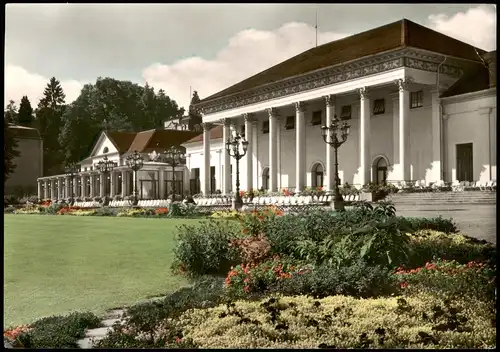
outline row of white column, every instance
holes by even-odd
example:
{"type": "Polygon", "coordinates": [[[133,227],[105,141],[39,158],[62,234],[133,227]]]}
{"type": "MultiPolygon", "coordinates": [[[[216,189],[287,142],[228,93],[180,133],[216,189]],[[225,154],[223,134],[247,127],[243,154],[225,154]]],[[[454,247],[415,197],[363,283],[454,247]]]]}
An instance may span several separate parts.
{"type": "MultiPolygon", "coordinates": [[[[409,114],[410,106],[408,85],[409,81],[401,79],[396,82],[399,89],[399,160],[401,180],[410,180],[410,146],[409,114]]],[[[359,180],[362,185],[371,181],[371,165],[370,120],[371,114],[370,99],[367,88],[359,88],[360,100],[360,126],[359,130],[360,158],[359,180]]],[[[297,102],[293,104],[296,112],[295,128],[296,132],[296,190],[300,191],[305,188],[306,172],[305,164],[306,148],[306,123],[305,118],[306,102],[297,102]]],[[[269,190],[275,193],[278,189],[278,121],[279,117],[277,108],[271,108],[267,110],[269,121],[269,190]]],[[[256,122],[252,114],[244,114],[245,134],[249,141],[247,153],[244,159],[246,163],[247,182],[242,189],[253,189],[253,148],[252,133],[256,122]]],[[[203,177],[201,188],[202,194],[208,194],[210,189],[210,129],[214,126],[209,123],[203,123],[203,146],[204,160],[202,173],[203,177]]],[[[333,168],[333,154],[332,147],[325,143],[326,147],[326,190],[333,190],[335,179],[333,168]]],[[[231,188],[231,157],[224,147],[224,162],[223,193],[228,194],[231,188]]],[[[325,124],[328,126],[334,117],[336,109],[336,99],[334,95],[329,95],[324,97],[326,105],[326,117],[325,124]]],[[[230,136],[231,130],[230,119],[223,119],[223,142],[227,141],[230,136]]]]}
{"type": "MultiPolygon", "coordinates": [[[[71,195],[71,184],[69,176],[57,176],[53,178],[38,180],[38,197],[41,199],[58,199],[69,198],[71,195]]],[[[105,191],[104,174],[101,173],[99,179],[99,184],[97,184],[97,174],[88,174],[76,175],[73,180],[73,195],[75,196],[80,193],[80,197],[94,197],[98,196],[103,197],[105,196],[105,191]],[[87,185],[90,184],[90,192],[87,192],[87,185]],[[80,192],[77,191],[80,183],[80,192]],[[99,188],[99,192],[97,192],[97,188],[99,188]],[[80,182],[77,181],[79,177],[80,182]]],[[[128,192],[128,182],[130,182],[127,171],[121,171],[121,181],[122,185],[121,190],[121,196],[125,197],[128,192]]],[[[110,174],[111,186],[109,192],[111,197],[116,195],[116,186],[118,179],[118,172],[111,172],[110,174]]],[[[160,180],[160,188],[162,188],[162,180],[160,180]]],[[[162,175],[160,171],[160,179],[162,175]]]]}

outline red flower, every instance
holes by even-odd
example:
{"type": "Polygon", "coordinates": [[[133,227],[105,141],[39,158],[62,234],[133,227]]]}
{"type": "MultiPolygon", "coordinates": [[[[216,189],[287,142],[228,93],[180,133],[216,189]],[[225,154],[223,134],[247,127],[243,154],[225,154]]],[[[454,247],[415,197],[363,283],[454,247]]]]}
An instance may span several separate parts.
{"type": "Polygon", "coordinates": [[[176,337],[175,342],[175,343],[179,344],[178,343],[182,342],[182,339],[180,337],[176,337]]]}
{"type": "Polygon", "coordinates": [[[402,282],[404,283],[400,283],[400,287],[403,288],[407,288],[408,287],[408,283],[406,282],[402,282]]]}
{"type": "Polygon", "coordinates": [[[249,292],[249,286],[244,286],[244,290],[245,292],[249,292]]]}

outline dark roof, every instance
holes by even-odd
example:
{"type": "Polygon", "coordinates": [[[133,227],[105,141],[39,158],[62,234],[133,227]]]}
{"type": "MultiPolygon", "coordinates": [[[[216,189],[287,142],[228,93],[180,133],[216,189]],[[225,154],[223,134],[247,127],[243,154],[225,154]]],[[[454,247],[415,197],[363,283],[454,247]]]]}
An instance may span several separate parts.
{"type": "Polygon", "coordinates": [[[200,132],[190,131],[157,129],[137,133],[134,140],[129,147],[128,152],[132,152],[136,150],[142,153],[160,149],[165,149],[171,146],[175,145],[177,146],[200,134],[200,132]]]}
{"type": "Polygon", "coordinates": [[[37,139],[41,140],[42,139],[39,132],[36,128],[33,128],[22,126],[11,124],[9,122],[9,127],[13,132],[16,138],[21,139],[37,139]]]}
{"type": "MultiPolygon", "coordinates": [[[[206,98],[199,102],[202,103],[233,94],[317,70],[372,55],[407,47],[413,47],[468,60],[478,61],[479,59],[474,47],[470,45],[405,19],[328,43],[308,50],[300,54],[206,98]]],[[[485,50],[477,49],[479,54],[484,54],[485,50]]]]}
{"type": "Polygon", "coordinates": [[[484,90],[489,88],[489,72],[487,68],[481,65],[477,65],[472,69],[466,71],[464,75],[441,95],[442,98],[454,96],[484,90]]]}
{"type": "Polygon", "coordinates": [[[133,141],[136,136],[137,133],[133,132],[105,132],[108,137],[113,143],[117,149],[121,154],[126,152],[129,148],[133,141]]]}
{"type": "MultiPolygon", "coordinates": [[[[223,127],[222,125],[218,125],[210,130],[210,138],[211,140],[215,139],[219,139],[223,137],[223,127]]],[[[203,134],[200,134],[190,139],[183,143],[203,142],[203,134]]]]}
{"type": "Polygon", "coordinates": [[[165,149],[173,145],[179,145],[200,134],[200,132],[176,130],[153,129],[147,131],[137,132],[105,132],[121,154],[129,152],[137,151],[142,153],[160,149],[165,149]]]}

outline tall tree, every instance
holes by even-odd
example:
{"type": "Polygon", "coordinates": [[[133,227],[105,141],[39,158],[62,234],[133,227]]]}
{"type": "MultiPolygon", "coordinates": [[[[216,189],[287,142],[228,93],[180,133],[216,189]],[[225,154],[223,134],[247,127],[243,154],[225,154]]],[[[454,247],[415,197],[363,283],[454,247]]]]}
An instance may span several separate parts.
{"type": "Polygon", "coordinates": [[[19,125],[28,127],[32,127],[33,123],[33,109],[29,100],[27,96],[23,96],[21,100],[21,101],[18,113],[18,121],[19,125]]]}
{"type": "Polygon", "coordinates": [[[17,107],[14,101],[13,100],[9,100],[9,102],[4,112],[4,119],[6,119],[8,123],[12,123],[17,124],[18,120],[18,114],[17,107]]]}
{"type": "Polygon", "coordinates": [[[65,95],[59,81],[54,77],[52,77],[44,90],[43,96],[38,105],[36,115],[39,130],[44,142],[44,175],[55,174],[61,172],[63,168],[62,164],[63,156],[58,140],[59,133],[61,126],[61,119],[64,112],[65,104],[65,95]]]}
{"type": "Polygon", "coordinates": [[[193,114],[197,114],[198,116],[199,112],[198,109],[196,109],[193,105],[198,103],[202,100],[199,98],[198,92],[194,90],[193,95],[191,101],[190,100],[189,112],[193,114]]]}
{"type": "Polygon", "coordinates": [[[161,90],[155,95],[154,88],[147,85],[143,87],[129,81],[120,81],[115,79],[98,77],[96,83],[84,86],[78,98],[68,106],[62,117],[62,127],[60,131],[59,140],[60,145],[64,146],[64,161],[79,161],[88,156],[93,146],[100,134],[104,129],[111,131],[130,131],[137,132],[160,127],[167,116],[182,116],[183,110],[161,90]]]}
{"type": "Polygon", "coordinates": [[[4,188],[6,182],[9,177],[15,170],[16,166],[14,159],[20,155],[19,151],[17,150],[18,144],[13,131],[9,126],[9,122],[4,116],[4,188]]]}

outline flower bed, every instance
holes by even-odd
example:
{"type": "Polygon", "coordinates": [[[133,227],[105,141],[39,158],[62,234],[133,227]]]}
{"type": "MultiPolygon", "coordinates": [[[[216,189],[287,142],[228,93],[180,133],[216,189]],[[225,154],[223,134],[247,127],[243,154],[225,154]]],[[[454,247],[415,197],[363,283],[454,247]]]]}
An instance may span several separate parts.
{"type": "Polygon", "coordinates": [[[317,300],[306,296],[292,297],[276,297],[256,302],[240,301],[207,309],[196,309],[185,313],[178,321],[184,338],[189,339],[200,348],[350,348],[384,348],[494,348],[496,344],[496,329],[491,323],[495,317],[487,304],[465,302],[460,300],[448,302],[429,295],[422,294],[418,297],[370,299],[362,300],[344,296],[335,296],[317,300]],[[435,316],[436,306],[443,311],[442,315],[435,316]],[[453,325],[447,323],[453,321],[453,325]]]}

